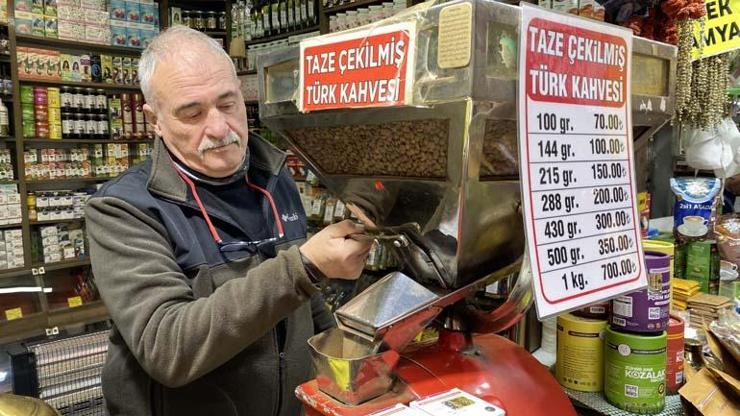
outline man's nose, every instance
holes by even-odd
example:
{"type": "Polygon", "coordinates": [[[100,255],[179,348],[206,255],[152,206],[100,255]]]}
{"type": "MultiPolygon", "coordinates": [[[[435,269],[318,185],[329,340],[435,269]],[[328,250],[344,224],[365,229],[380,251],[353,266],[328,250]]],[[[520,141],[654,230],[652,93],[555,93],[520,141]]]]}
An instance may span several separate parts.
{"type": "Polygon", "coordinates": [[[217,108],[213,108],[208,111],[207,117],[205,121],[206,124],[204,133],[209,137],[216,138],[220,139],[226,137],[230,129],[223,114],[217,108]]]}

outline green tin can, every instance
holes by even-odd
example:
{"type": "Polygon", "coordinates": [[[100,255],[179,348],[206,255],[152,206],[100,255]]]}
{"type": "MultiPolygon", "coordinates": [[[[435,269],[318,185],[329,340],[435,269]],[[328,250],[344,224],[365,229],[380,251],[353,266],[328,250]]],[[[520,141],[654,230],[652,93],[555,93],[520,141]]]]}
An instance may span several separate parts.
{"type": "Polygon", "coordinates": [[[33,104],[34,100],[33,89],[33,87],[29,85],[21,85],[20,87],[21,103],[33,104]]]}
{"type": "Polygon", "coordinates": [[[666,332],[648,336],[617,332],[607,327],[605,343],[605,378],[604,391],[607,401],[613,405],[623,410],[639,414],[653,414],[661,412],[665,405],[667,351],[667,339],[666,332]]]}

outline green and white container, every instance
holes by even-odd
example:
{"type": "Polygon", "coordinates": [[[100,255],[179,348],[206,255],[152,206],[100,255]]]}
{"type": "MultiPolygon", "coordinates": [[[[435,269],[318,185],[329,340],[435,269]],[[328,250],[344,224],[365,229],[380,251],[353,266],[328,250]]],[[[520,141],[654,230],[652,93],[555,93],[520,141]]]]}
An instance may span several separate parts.
{"type": "Polygon", "coordinates": [[[651,336],[621,333],[607,327],[605,343],[605,372],[604,393],[608,402],[623,410],[639,414],[653,414],[661,412],[665,405],[667,350],[667,339],[666,332],[651,336]]]}

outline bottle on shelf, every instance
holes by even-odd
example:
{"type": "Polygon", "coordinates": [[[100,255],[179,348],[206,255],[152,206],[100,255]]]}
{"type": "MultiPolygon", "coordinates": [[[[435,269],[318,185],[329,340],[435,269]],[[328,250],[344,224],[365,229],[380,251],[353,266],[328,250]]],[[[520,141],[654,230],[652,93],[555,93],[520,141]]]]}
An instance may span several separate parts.
{"type": "Polygon", "coordinates": [[[271,24],[271,14],[270,16],[271,8],[270,3],[266,0],[262,5],[261,11],[263,31],[263,36],[270,36],[273,34],[271,24]]]}
{"type": "Polygon", "coordinates": [[[288,4],[287,0],[279,0],[279,17],[281,34],[287,32],[291,30],[288,23],[287,4],[288,4]]]}
{"type": "Polygon", "coordinates": [[[307,26],[309,27],[317,24],[317,18],[318,14],[316,8],[317,4],[316,0],[307,0],[307,7],[308,19],[307,26]]]}
{"type": "Polygon", "coordinates": [[[9,136],[9,122],[8,109],[0,98],[0,136],[9,136]]]}
{"type": "Polygon", "coordinates": [[[271,35],[275,35],[281,32],[280,20],[279,15],[279,0],[271,0],[270,4],[271,26],[271,35]]]}

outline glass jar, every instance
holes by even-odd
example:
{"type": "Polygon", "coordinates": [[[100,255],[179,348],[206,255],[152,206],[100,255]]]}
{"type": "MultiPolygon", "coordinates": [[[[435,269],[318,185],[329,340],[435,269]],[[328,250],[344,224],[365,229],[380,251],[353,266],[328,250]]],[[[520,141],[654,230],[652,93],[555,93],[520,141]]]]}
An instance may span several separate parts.
{"type": "Polygon", "coordinates": [[[99,89],[95,92],[97,93],[96,98],[96,108],[99,113],[106,113],[107,111],[107,97],[105,93],[105,90],[101,89],[99,89]]]}
{"type": "Polygon", "coordinates": [[[87,88],[85,91],[85,95],[84,110],[88,112],[95,112],[97,104],[97,96],[95,90],[92,88],[87,88]]]}
{"type": "Polygon", "coordinates": [[[71,113],[62,113],[62,138],[69,138],[73,136],[74,125],[74,121],[71,113]]]}
{"type": "Polygon", "coordinates": [[[190,10],[183,10],[182,13],[182,24],[187,27],[193,27],[193,22],[190,10]]]}
{"type": "Polygon", "coordinates": [[[80,138],[84,136],[86,129],[86,124],[85,115],[81,113],[76,113],[74,116],[73,137],[80,138]]]}
{"type": "Polygon", "coordinates": [[[209,11],[207,15],[206,24],[206,29],[211,30],[216,30],[218,27],[217,16],[215,11],[209,11]]]}
{"type": "Polygon", "coordinates": [[[205,23],[204,19],[203,12],[199,10],[192,12],[194,13],[193,24],[194,28],[198,30],[204,30],[205,28],[205,23]]]}
{"type": "Polygon", "coordinates": [[[85,130],[86,134],[92,138],[97,138],[98,133],[97,128],[97,115],[90,114],[86,116],[85,125],[85,130]]]}
{"type": "Polygon", "coordinates": [[[226,30],[226,13],[227,12],[223,11],[219,13],[218,17],[217,26],[219,30],[226,30]]]}
{"type": "Polygon", "coordinates": [[[102,114],[98,115],[97,124],[98,124],[97,128],[98,134],[98,136],[104,139],[108,138],[109,134],[108,129],[108,121],[106,116],[102,114]]]}
{"type": "Polygon", "coordinates": [[[337,22],[337,16],[335,15],[333,15],[329,17],[329,32],[332,33],[337,31],[337,26],[336,28],[337,22]]]}
{"type": "Polygon", "coordinates": [[[72,106],[72,111],[83,111],[85,106],[85,102],[84,89],[77,86],[74,90],[74,94],[72,106]]]}

